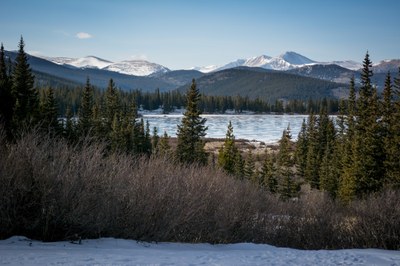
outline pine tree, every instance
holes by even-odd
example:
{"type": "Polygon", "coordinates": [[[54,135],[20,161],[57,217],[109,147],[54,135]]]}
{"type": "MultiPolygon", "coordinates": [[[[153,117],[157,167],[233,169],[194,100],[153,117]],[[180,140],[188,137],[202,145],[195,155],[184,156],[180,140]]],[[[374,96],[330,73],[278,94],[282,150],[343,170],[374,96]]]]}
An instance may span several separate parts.
{"type": "Polygon", "coordinates": [[[355,171],[354,173],[357,179],[357,195],[361,196],[365,194],[378,191],[383,184],[382,179],[384,175],[383,160],[383,142],[381,136],[380,137],[381,130],[379,122],[380,116],[378,101],[376,88],[373,87],[371,83],[372,72],[371,68],[372,64],[367,53],[364,60],[361,78],[362,86],[360,90],[359,107],[357,119],[357,127],[355,157],[355,171]]]}
{"type": "Polygon", "coordinates": [[[158,131],[157,127],[153,127],[152,139],[151,143],[152,141],[152,150],[154,154],[158,154],[159,142],[160,139],[158,135],[158,131]]]}
{"type": "Polygon", "coordinates": [[[293,180],[294,175],[292,169],[292,165],[293,165],[291,157],[291,140],[290,125],[288,125],[287,129],[283,131],[282,137],[279,144],[278,164],[280,176],[283,180],[283,183],[280,190],[282,198],[286,199],[291,198],[294,194],[294,189],[295,183],[293,180]]]}
{"type": "Polygon", "coordinates": [[[307,125],[305,119],[303,119],[301,129],[299,133],[297,142],[296,146],[295,155],[296,163],[297,173],[299,176],[304,178],[307,164],[307,158],[308,144],[307,129],[307,125]]]}
{"type": "Polygon", "coordinates": [[[76,134],[75,129],[75,125],[73,121],[73,117],[72,112],[70,107],[68,107],[66,111],[66,119],[64,131],[63,135],[71,142],[75,140],[76,134]]]}
{"type": "Polygon", "coordinates": [[[160,139],[158,147],[158,154],[161,156],[167,157],[171,152],[171,148],[169,144],[169,137],[166,131],[164,131],[164,133],[162,137],[160,139]]]}
{"type": "Polygon", "coordinates": [[[357,108],[355,86],[354,75],[350,80],[349,96],[347,110],[347,117],[345,117],[345,133],[342,138],[343,140],[342,144],[340,162],[342,167],[339,182],[338,195],[341,201],[345,202],[349,202],[355,198],[356,192],[356,178],[353,173],[354,161],[355,158],[354,153],[355,148],[356,116],[356,112],[357,108]]]}
{"type": "Polygon", "coordinates": [[[244,169],[244,177],[248,180],[255,182],[256,180],[256,175],[255,162],[252,153],[250,149],[247,159],[245,160],[244,169]]]}
{"type": "Polygon", "coordinates": [[[89,78],[87,78],[85,87],[83,93],[81,105],[79,112],[79,118],[77,126],[80,136],[84,136],[88,135],[93,125],[93,108],[94,104],[93,95],[93,89],[90,83],[90,82],[89,78]]]}
{"type": "Polygon", "coordinates": [[[205,125],[206,119],[200,117],[200,112],[198,105],[200,99],[200,95],[199,91],[196,86],[195,80],[193,78],[192,84],[190,88],[187,93],[187,101],[186,110],[183,117],[180,125],[178,125],[177,138],[178,142],[176,150],[176,157],[180,162],[185,163],[192,163],[207,164],[207,154],[204,149],[204,143],[203,138],[206,134],[207,127],[205,125]]]}
{"type": "Polygon", "coordinates": [[[118,112],[114,114],[114,116],[109,135],[110,141],[110,147],[113,152],[122,151],[128,152],[129,146],[127,143],[127,141],[124,137],[123,131],[122,124],[120,120],[120,116],[118,112]]]}
{"type": "Polygon", "coordinates": [[[320,178],[320,188],[328,192],[332,196],[330,197],[336,198],[339,182],[340,169],[338,159],[336,147],[335,127],[332,120],[329,120],[326,131],[326,146],[324,150],[324,154],[323,154],[320,168],[319,172],[320,178]]]}
{"type": "Polygon", "coordinates": [[[357,103],[357,116],[354,139],[352,146],[352,165],[344,172],[345,179],[342,178],[342,182],[341,186],[347,186],[346,182],[350,182],[350,186],[353,190],[355,184],[355,191],[348,195],[347,200],[356,196],[360,197],[366,194],[377,191],[382,187],[383,183],[384,170],[383,166],[384,156],[382,139],[380,135],[382,131],[379,121],[380,117],[379,107],[376,88],[371,85],[371,78],[373,74],[371,70],[372,64],[367,53],[363,62],[363,67],[361,75],[361,86],[359,96],[357,103]],[[355,180],[349,180],[350,178],[355,180]]]}
{"type": "Polygon", "coordinates": [[[245,163],[241,154],[239,150],[235,155],[235,164],[234,162],[235,167],[234,171],[237,178],[243,180],[245,176],[244,170],[245,168],[245,163]]]}
{"type": "Polygon", "coordinates": [[[152,140],[150,128],[150,125],[148,121],[146,121],[145,138],[145,151],[144,149],[145,154],[150,155],[151,155],[152,151],[152,140]]]}
{"type": "Polygon", "coordinates": [[[106,101],[105,99],[105,112],[104,116],[106,119],[106,130],[108,131],[110,130],[113,123],[114,118],[117,112],[121,109],[121,105],[117,88],[115,86],[113,79],[110,79],[105,94],[106,101]]]}
{"type": "Polygon", "coordinates": [[[0,53],[0,122],[4,123],[5,129],[8,137],[11,137],[11,123],[13,114],[14,102],[11,91],[12,84],[11,83],[11,78],[9,75],[9,70],[6,63],[5,58],[4,48],[1,42],[0,53]]]}
{"type": "Polygon", "coordinates": [[[308,140],[307,144],[308,148],[307,153],[307,159],[305,173],[305,178],[310,184],[311,188],[319,188],[319,175],[318,171],[320,162],[318,160],[318,153],[319,149],[318,136],[317,120],[314,114],[312,113],[308,117],[307,134],[308,140]]]}
{"type": "Polygon", "coordinates": [[[45,97],[42,104],[42,114],[41,112],[42,120],[42,126],[46,129],[50,130],[52,132],[57,134],[61,132],[60,126],[58,120],[58,108],[56,100],[54,94],[54,89],[50,86],[45,92],[45,97]]]}
{"type": "Polygon", "coordinates": [[[276,177],[276,170],[271,156],[270,154],[269,156],[267,151],[267,155],[264,161],[261,172],[262,183],[265,188],[272,193],[274,193],[278,192],[278,181],[276,177]]]}
{"type": "Polygon", "coordinates": [[[39,98],[38,91],[34,87],[34,77],[31,70],[30,66],[28,62],[28,57],[24,50],[25,45],[22,36],[19,43],[19,50],[17,56],[15,60],[15,65],[13,69],[12,76],[12,95],[14,99],[15,104],[13,112],[13,122],[15,127],[18,128],[22,126],[27,123],[33,123],[37,122],[38,115],[39,111],[39,98]]]}
{"type": "Polygon", "coordinates": [[[291,167],[292,165],[291,152],[291,134],[290,125],[288,125],[287,129],[284,130],[282,136],[281,141],[280,139],[279,144],[278,164],[281,167],[291,167]]]}
{"type": "Polygon", "coordinates": [[[99,139],[104,139],[107,131],[110,131],[104,128],[103,119],[101,112],[101,108],[98,104],[94,104],[92,110],[92,119],[91,117],[92,123],[91,132],[93,136],[95,136],[99,139]]]}
{"type": "Polygon", "coordinates": [[[230,174],[234,174],[235,172],[235,160],[236,154],[238,151],[235,145],[235,137],[233,134],[233,127],[231,121],[229,121],[228,127],[225,140],[223,145],[219,151],[218,158],[218,165],[222,168],[228,173],[230,174]]]}
{"type": "Polygon", "coordinates": [[[383,135],[386,140],[384,141],[389,143],[385,143],[386,146],[388,144],[392,141],[388,139],[386,139],[392,137],[389,134],[389,133],[393,124],[393,105],[392,101],[393,99],[392,90],[392,86],[390,72],[388,72],[385,80],[384,89],[382,94],[383,98],[382,107],[382,116],[381,121],[382,123],[383,135]]]}
{"type": "MultiPolygon", "coordinates": [[[[392,119],[389,119],[391,124],[388,129],[388,137],[385,142],[385,147],[386,159],[384,164],[386,171],[386,182],[392,187],[396,188],[400,188],[400,130],[400,66],[399,71],[397,76],[394,80],[394,88],[393,95],[395,99],[394,103],[392,105],[392,111],[391,115],[392,119]]],[[[388,105],[388,103],[385,104],[388,105]]]]}

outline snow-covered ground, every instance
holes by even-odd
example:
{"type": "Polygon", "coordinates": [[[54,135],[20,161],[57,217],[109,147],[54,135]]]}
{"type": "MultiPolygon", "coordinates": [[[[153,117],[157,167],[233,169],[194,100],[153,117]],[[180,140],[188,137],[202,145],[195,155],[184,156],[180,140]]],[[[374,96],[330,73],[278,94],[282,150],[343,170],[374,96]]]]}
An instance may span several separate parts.
{"type": "Polygon", "coordinates": [[[400,265],[400,251],[392,251],[373,249],[359,249],[327,251],[328,250],[307,251],[284,248],[279,248],[263,244],[253,244],[249,243],[222,245],[170,243],[146,243],[120,239],[106,238],[95,240],[83,240],[81,245],[67,242],[60,242],[46,243],[30,240],[24,237],[15,236],[9,239],[0,241],[0,264],[5,265],[393,265],[400,265]]]}

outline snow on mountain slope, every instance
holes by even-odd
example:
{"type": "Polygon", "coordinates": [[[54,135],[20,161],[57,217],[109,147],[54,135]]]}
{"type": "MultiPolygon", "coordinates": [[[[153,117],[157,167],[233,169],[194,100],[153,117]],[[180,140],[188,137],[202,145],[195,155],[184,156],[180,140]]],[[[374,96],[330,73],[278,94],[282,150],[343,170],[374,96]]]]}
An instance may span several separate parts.
{"type": "Polygon", "coordinates": [[[234,61],[223,66],[218,68],[218,71],[226,69],[238,67],[243,66],[243,65],[246,61],[246,59],[237,59],[239,60],[234,61]]]}
{"type": "Polygon", "coordinates": [[[129,75],[142,76],[147,76],[156,73],[164,73],[170,71],[169,69],[161,65],[153,63],[143,60],[131,60],[129,61],[124,61],[116,63],[111,64],[104,68],[103,69],[105,70],[112,71],[120,73],[129,75]]]}
{"type": "Polygon", "coordinates": [[[272,57],[265,55],[260,55],[262,56],[253,57],[248,59],[244,62],[242,66],[255,67],[261,67],[266,65],[271,62],[272,57]]]}
{"type": "Polygon", "coordinates": [[[63,65],[70,66],[78,68],[90,68],[101,69],[120,73],[130,75],[141,76],[145,76],[150,75],[156,73],[164,73],[169,71],[169,69],[161,65],[142,60],[137,60],[125,61],[114,63],[110,61],[93,56],[88,56],[81,58],[57,57],[41,57],[44,59],[59,65],[63,65]]]}
{"type": "Polygon", "coordinates": [[[42,57],[42,58],[57,64],[62,65],[67,65],[79,68],[95,68],[100,69],[104,68],[113,63],[113,62],[106,60],[93,56],[85,56],[87,57],[79,58],[57,57],[42,57]]]}
{"type": "Polygon", "coordinates": [[[292,51],[289,51],[277,57],[283,59],[284,61],[292,65],[303,65],[316,63],[316,62],[304,56],[292,51]]]}
{"type": "Polygon", "coordinates": [[[279,56],[273,57],[265,55],[258,56],[245,59],[239,59],[235,61],[229,63],[220,67],[215,67],[215,66],[203,68],[201,67],[193,68],[204,73],[210,73],[208,72],[218,71],[231,68],[243,66],[250,67],[259,67],[267,69],[277,70],[284,71],[295,68],[304,66],[310,64],[315,64],[316,62],[306,57],[294,52],[287,52],[279,56]]]}
{"type": "Polygon", "coordinates": [[[400,59],[394,59],[390,60],[383,60],[377,63],[373,64],[373,72],[376,73],[382,73],[386,74],[388,72],[393,72],[397,74],[397,72],[400,66],[400,59]]]}
{"type": "Polygon", "coordinates": [[[325,65],[335,64],[342,67],[352,70],[358,70],[362,68],[362,64],[351,60],[343,61],[321,62],[315,61],[308,58],[302,55],[292,51],[288,51],[278,56],[273,57],[265,55],[258,56],[245,59],[239,59],[227,64],[220,67],[206,68],[199,67],[194,69],[198,70],[205,73],[227,69],[241,66],[254,67],[260,67],[262,68],[283,71],[294,69],[310,65],[320,64],[325,65]]]}
{"type": "Polygon", "coordinates": [[[362,68],[362,63],[357,62],[350,60],[347,60],[343,61],[335,61],[324,63],[327,64],[335,64],[348,69],[353,70],[358,70],[362,68]]]}
{"type": "Polygon", "coordinates": [[[220,66],[214,65],[209,65],[211,66],[199,67],[193,67],[188,70],[195,70],[199,71],[203,73],[208,73],[219,70],[223,70],[219,68],[221,67],[220,66]]]}
{"type": "Polygon", "coordinates": [[[71,63],[70,64],[79,68],[96,68],[101,69],[108,66],[108,65],[112,64],[112,62],[93,56],[86,56],[88,57],[79,58],[75,60],[71,63]]]}

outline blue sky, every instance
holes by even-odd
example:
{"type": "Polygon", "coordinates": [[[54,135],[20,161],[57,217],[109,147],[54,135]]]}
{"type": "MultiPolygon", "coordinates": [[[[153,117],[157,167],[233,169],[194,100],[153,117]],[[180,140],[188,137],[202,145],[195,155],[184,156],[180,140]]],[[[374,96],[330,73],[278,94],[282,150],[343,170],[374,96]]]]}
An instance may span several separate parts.
{"type": "Polygon", "coordinates": [[[90,54],[113,61],[136,59],[144,59],[164,65],[172,69],[188,68],[193,66],[220,65],[242,58],[246,58],[263,54],[274,56],[287,51],[295,51],[317,61],[348,60],[361,61],[368,49],[374,63],[384,59],[400,58],[400,1],[396,0],[263,0],[259,1],[251,0],[196,0],[190,1],[164,0],[2,0],[0,4],[0,40],[4,45],[6,50],[15,50],[21,35],[25,38],[26,51],[51,56],[83,57],[90,54]]]}

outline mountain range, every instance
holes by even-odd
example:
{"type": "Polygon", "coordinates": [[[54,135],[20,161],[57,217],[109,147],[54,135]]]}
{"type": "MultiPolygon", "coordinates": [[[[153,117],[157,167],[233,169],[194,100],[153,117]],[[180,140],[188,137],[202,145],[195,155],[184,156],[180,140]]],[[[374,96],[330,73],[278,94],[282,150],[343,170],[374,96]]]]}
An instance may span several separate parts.
{"type": "MultiPolygon", "coordinates": [[[[265,99],[271,101],[278,99],[329,97],[341,97],[346,96],[346,90],[350,79],[353,75],[358,83],[360,79],[360,63],[349,61],[317,62],[295,52],[287,52],[275,57],[263,55],[246,59],[239,59],[219,67],[213,66],[183,70],[171,70],[161,65],[143,60],[127,60],[119,62],[113,62],[94,56],[89,56],[81,58],[53,57],[37,57],[29,54],[29,62],[39,84],[45,84],[55,86],[74,86],[84,84],[88,76],[92,85],[102,88],[108,85],[108,81],[111,77],[119,88],[126,90],[139,89],[146,91],[153,91],[158,88],[161,92],[176,89],[183,90],[188,87],[192,79],[195,78],[202,93],[214,95],[239,95],[265,99]]],[[[393,77],[397,75],[400,64],[400,60],[385,60],[373,66],[374,75],[372,80],[381,90],[387,71],[391,72],[393,77]]],[[[7,51],[5,55],[15,60],[16,52],[7,51]]]]}
{"type": "MultiPolygon", "coordinates": [[[[212,65],[204,67],[194,67],[189,70],[197,70],[203,73],[208,73],[236,67],[257,67],[274,70],[285,71],[311,65],[320,65],[333,64],[352,70],[357,70],[361,68],[363,64],[349,60],[347,61],[319,62],[310,59],[293,51],[290,51],[274,57],[262,55],[245,59],[239,59],[221,66],[212,65]]],[[[89,68],[106,70],[129,75],[142,76],[146,76],[158,73],[165,73],[171,71],[167,67],[154,63],[143,60],[127,60],[119,62],[113,62],[94,56],[89,56],[81,58],[55,57],[47,57],[43,56],[42,58],[57,64],[77,68],[89,68]]]]}

